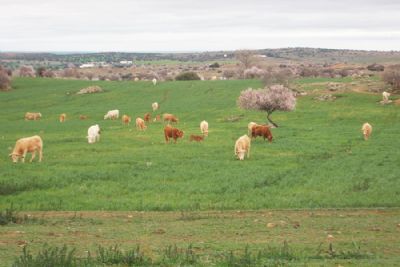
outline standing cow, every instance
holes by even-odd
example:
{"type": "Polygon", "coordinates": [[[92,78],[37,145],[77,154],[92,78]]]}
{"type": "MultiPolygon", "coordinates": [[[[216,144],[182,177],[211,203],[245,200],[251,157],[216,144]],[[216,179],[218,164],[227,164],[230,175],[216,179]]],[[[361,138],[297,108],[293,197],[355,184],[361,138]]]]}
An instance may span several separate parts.
{"type": "Polygon", "coordinates": [[[269,127],[265,125],[256,125],[252,127],[252,138],[256,138],[258,136],[262,136],[264,139],[265,141],[266,137],[271,144],[273,137],[269,127]]]}
{"type": "Polygon", "coordinates": [[[176,143],[177,139],[183,137],[184,133],[183,131],[173,127],[169,125],[166,125],[164,129],[164,134],[166,142],[167,143],[168,143],[170,138],[172,138],[174,139],[174,143],[176,143]]]}
{"type": "Polygon", "coordinates": [[[208,136],[208,131],[209,125],[207,121],[203,120],[202,122],[201,120],[200,127],[201,132],[204,136],[208,136]]]}
{"type": "Polygon", "coordinates": [[[372,126],[367,122],[362,125],[362,129],[361,129],[363,133],[364,139],[365,140],[367,141],[369,138],[372,132],[372,126]]]}

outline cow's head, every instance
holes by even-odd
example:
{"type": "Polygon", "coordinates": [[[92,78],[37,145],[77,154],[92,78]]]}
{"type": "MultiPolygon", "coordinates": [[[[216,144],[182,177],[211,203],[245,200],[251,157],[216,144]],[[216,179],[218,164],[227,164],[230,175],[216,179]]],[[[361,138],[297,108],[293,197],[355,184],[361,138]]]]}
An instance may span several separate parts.
{"type": "Polygon", "coordinates": [[[17,163],[20,157],[20,155],[15,153],[13,153],[9,154],[10,157],[14,163],[17,163]]]}
{"type": "Polygon", "coordinates": [[[237,152],[237,156],[239,160],[244,160],[245,152],[247,151],[243,150],[238,150],[237,152]]]}
{"type": "Polygon", "coordinates": [[[184,132],[180,130],[176,130],[178,131],[176,133],[177,137],[182,138],[184,136],[184,132]]]}

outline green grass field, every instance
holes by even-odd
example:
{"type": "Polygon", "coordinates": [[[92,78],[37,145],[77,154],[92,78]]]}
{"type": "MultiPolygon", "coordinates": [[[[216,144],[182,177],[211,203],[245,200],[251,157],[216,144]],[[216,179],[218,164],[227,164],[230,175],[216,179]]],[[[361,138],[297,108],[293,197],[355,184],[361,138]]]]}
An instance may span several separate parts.
{"type": "Polygon", "coordinates": [[[259,88],[261,83],[255,80],[225,81],[165,82],[154,87],[150,82],[97,82],[43,79],[16,79],[13,84],[14,90],[0,94],[3,112],[0,113],[0,152],[0,207],[5,208],[12,204],[22,210],[216,210],[239,209],[352,207],[398,207],[400,202],[400,146],[397,141],[400,129],[399,107],[378,105],[379,95],[341,92],[335,102],[321,102],[314,100],[312,95],[299,98],[295,112],[276,112],[271,116],[281,127],[273,129],[274,139],[272,145],[259,138],[252,142],[251,158],[242,162],[235,159],[233,149],[235,140],[247,132],[247,122],[265,122],[267,116],[262,112],[239,110],[235,104],[240,91],[248,87],[259,88]],[[116,109],[135,118],[151,110],[151,104],[155,101],[161,102],[159,113],[167,112],[177,115],[181,121],[177,126],[185,131],[184,139],[175,144],[165,144],[162,123],[152,123],[145,132],[138,132],[133,125],[125,126],[119,121],[104,121],[103,116],[109,109],[116,109]],[[17,138],[40,134],[44,141],[44,162],[40,163],[12,164],[8,156],[17,138]],[[189,134],[199,134],[199,122],[204,119],[210,123],[210,136],[202,143],[193,143],[188,140],[189,134]],[[86,141],[87,128],[97,122],[102,129],[101,142],[90,145],[86,141]],[[92,84],[100,85],[106,92],[92,95],[76,95],[77,90],[92,84]],[[364,141],[360,130],[362,123],[368,121],[374,128],[371,140],[364,141]],[[26,111],[40,112],[44,115],[41,121],[24,121],[23,116],[26,111]],[[58,114],[66,112],[68,117],[65,123],[58,123],[58,114]],[[86,114],[90,118],[84,122],[78,119],[79,114],[86,114]],[[229,117],[242,115],[241,120],[230,122],[229,117]]]}
{"type": "MultiPolygon", "coordinates": [[[[47,79],[14,79],[14,90],[0,93],[1,112],[0,119],[0,212],[12,206],[26,218],[15,224],[0,226],[0,266],[11,266],[26,244],[35,257],[46,242],[51,249],[65,244],[76,249],[75,254],[80,260],[90,251],[96,258],[98,245],[108,248],[117,244],[125,251],[140,246],[145,256],[159,266],[397,266],[399,261],[399,220],[400,184],[399,106],[378,104],[381,95],[346,91],[336,92],[336,102],[314,101],[315,94],[326,94],[324,83],[332,80],[304,79],[296,82],[303,88],[314,88],[311,94],[299,98],[294,112],[276,112],[271,117],[281,126],[273,130],[274,141],[270,144],[259,138],[252,142],[251,157],[243,161],[236,160],[233,153],[234,141],[246,132],[249,121],[266,122],[266,113],[240,110],[235,105],[241,89],[261,87],[261,82],[254,80],[226,81],[165,82],[154,87],[150,82],[97,82],[47,79]],[[116,109],[135,118],[149,112],[154,101],[161,103],[159,113],[172,113],[180,117],[178,127],[185,131],[185,137],[176,144],[165,144],[162,123],[151,123],[145,132],[138,132],[133,125],[125,126],[119,121],[104,121],[103,116],[109,109],[116,109]],[[13,164],[8,156],[17,139],[36,134],[42,136],[44,143],[44,161],[40,163],[13,164]],[[210,123],[209,137],[202,143],[189,142],[189,134],[200,134],[199,123],[205,119],[210,123]],[[101,126],[101,142],[90,145],[86,141],[87,128],[96,122],[101,126]],[[92,95],[75,95],[79,89],[94,84],[101,86],[106,92],[92,95]],[[374,128],[371,139],[364,142],[360,129],[367,120],[374,128]],[[43,113],[41,121],[23,121],[26,111],[43,113]],[[180,248],[177,255],[165,252],[167,247],[176,245],[180,248]],[[188,259],[188,245],[196,256],[196,263],[188,259]],[[58,123],[58,115],[65,112],[68,117],[65,123],[58,123]],[[330,233],[334,236],[332,251],[326,238],[330,233]],[[79,114],[89,115],[88,121],[79,120],[79,114]],[[270,209],[301,209],[301,211],[279,211],[270,209]],[[291,250],[283,247],[286,241],[291,250]]],[[[348,83],[350,79],[334,81],[348,83]]]]}

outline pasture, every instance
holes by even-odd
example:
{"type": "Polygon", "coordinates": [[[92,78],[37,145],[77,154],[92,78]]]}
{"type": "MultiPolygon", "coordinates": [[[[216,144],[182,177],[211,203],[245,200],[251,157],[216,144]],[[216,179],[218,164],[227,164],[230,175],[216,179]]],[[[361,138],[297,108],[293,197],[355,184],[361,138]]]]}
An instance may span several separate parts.
{"type": "Polygon", "coordinates": [[[394,105],[379,105],[380,95],[354,92],[338,92],[336,101],[317,101],[312,98],[319,92],[298,98],[295,112],[276,112],[271,116],[281,127],[272,130],[274,139],[271,145],[259,138],[252,142],[250,159],[241,162],[235,159],[233,149],[235,140],[247,132],[247,123],[251,121],[262,123],[267,120],[264,112],[239,110],[235,104],[240,91],[249,87],[256,88],[262,86],[258,80],[164,82],[154,86],[149,82],[96,82],[65,80],[20,78],[13,82],[15,90],[1,94],[0,133],[0,208],[8,208],[11,203],[20,210],[136,210],[140,211],[213,210],[287,208],[398,207],[400,202],[399,170],[400,146],[397,141],[399,130],[399,107],[394,105]],[[185,137],[176,144],[165,144],[162,123],[151,123],[145,132],[136,131],[134,124],[126,126],[120,121],[103,120],[104,113],[112,109],[119,109],[121,114],[128,114],[134,119],[151,111],[151,104],[154,100],[160,103],[159,113],[173,113],[181,119],[177,127],[185,132],[185,137]],[[42,163],[12,164],[8,156],[17,138],[40,134],[44,143],[44,159],[42,163]],[[199,122],[206,119],[210,125],[209,137],[202,143],[189,142],[189,134],[200,134],[199,122]],[[88,126],[98,123],[102,130],[100,143],[88,144],[86,138],[88,126]],[[87,95],[75,95],[79,89],[93,84],[101,86],[106,92],[87,95]],[[374,127],[371,139],[365,143],[360,130],[361,124],[367,121],[374,127]],[[26,111],[41,112],[44,117],[39,121],[24,121],[23,117],[26,111]],[[62,113],[67,113],[66,123],[60,123],[57,116],[62,113]],[[79,114],[89,115],[87,120],[79,120],[79,114]]]}
{"type": "MultiPolygon", "coordinates": [[[[47,243],[51,248],[66,244],[76,249],[75,256],[85,258],[89,251],[98,256],[98,245],[108,248],[117,244],[126,251],[139,245],[145,256],[161,266],[192,265],[209,266],[296,265],[319,266],[358,265],[362,266],[397,265],[399,252],[398,245],[400,189],[399,182],[400,147],[397,141],[399,130],[399,107],[394,105],[379,105],[380,95],[346,90],[332,93],[337,97],[335,101],[317,101],[314,96],[326,93],[320,83],[331,80],[306,79],[297,81],[309,94],[298,98],[296,110],[292,112],[274,112],[271,118],[281,126],[272,130],[274,138],[271,144],[259,138],[252,142],[250,159],[239,161],[233,155],[234,140],[247,132],[247,122],[266,123],[266,113],[240,110],[235,104],[241,89],[261,87],[261,82],[254,80],[226,81],[163,82],[155,86],[148,82],[95,82],[67,80],[18,78],[13,81],[14,91],[0,93],[1,108],[0,119],[0,206],[2,211],[12,206],[22,212],[20,223],[0,227],[0,267],[12,264],[25,245],[34,255],[47,243]],[[160,102],[160,110],[151,114],[172,113],[180,119],[178,126],[186,135],[175,144],[165,144],[162,122],[151,123],[145,131],[136,131],[134,123],[127,127],[120,121],[102,120],[108,110],[115,109],[134,118],[151,111],[151,102],[160,102]],[[40,134],[44,143],[44,159],[42,163],[13,164],[8,156],[17,138],[40,134]],[[200,134],[199,122],[206,119],[210,126],[209,135],[203,143],[189,142],[189,134],[200,134]],[[88,144],[86,137],[88,127],[98,123],[102,130],[100,143],[88,144]],[[100,85],[106,92],[87,95],[76,95],[77,90],[90,85],[100,85]],[[364,142],[360,129],[366,120],[374,126],[371,139],[364,142]],[[22,118],[27,111],[43,113],[40,121],[26,121],[22,118]],[[57,118],[62,112],[67,114],[66,123],[60,123],[57,118]],[[301,211],[279,211],[275,209],[301,209],[301,211]],[[89,116],[88,120],[79,120],[80,114],[89,116]],[[327,241],[327,235],[334,235],[334,241],[327,241]],[[175,245],[179,246],[177,251],[167,249],[175,245]]],[[[352,82],[348,78],[334,82],[352,82]]],[[[108,259],[102,259],[105,266],[108,259]]]]}

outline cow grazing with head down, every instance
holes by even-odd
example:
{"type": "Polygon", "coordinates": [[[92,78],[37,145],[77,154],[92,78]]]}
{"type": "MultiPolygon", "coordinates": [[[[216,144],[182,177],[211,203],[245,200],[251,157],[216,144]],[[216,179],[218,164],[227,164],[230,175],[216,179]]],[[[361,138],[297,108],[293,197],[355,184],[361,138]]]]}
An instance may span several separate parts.
{"type": "Polygon", "coordinates": [[[364,139],[364,140],[368,140],[372,132],[372,126],[367,122],[362,125],[362,129],[361,129],[363,133],[364,139]]]}
{"type": "Polygon", "coordinates": [[[204,136],[196,135],[190,135],[190,136],[189,140],[192,141],[200,142],[204,140],[204,136]]]}
{"type": "Polygon", "coordinates": [[[139,130],[144,130],[148,127],[145,125],[145,121],[139,117],[137,118],[136,119],[136,128],[139,130]]]}
{"type": "Polygon", "coordinates": [[[38,113],[27,112],[25,115],[25,120],[37,120],[41,119],[42,115],[40,112],[38,113]]]}
{"type": "Polygon", "coordinates": [[[127,115],[124,114],[122,117],[122,121],[125,125],[129,125],[131,121],[131,117],[127,115]]]}
{"type": "Polygon", "coordinates": [[[179,119],[172,114],[165,113],[164,115],[163,113],[163,121],[166,122],[166,121],[169,122],[173,122],[178,123],[179,121],[179,119]]]}
{"type": "Polygon", "coordinates": [[[170,138],[174,139],[174,143],[176,143],[177,139],[183,137],[184,133],[183,131],[173,127],[169,125],[166,125],[164,129],[164,134],[166,142],[167,143],[168,143],[170,138]]]}
{"type": "Polygon", "coordinates": [[[93,125],[88,128],[88,136],[87,134],[88,143],[91,144],[96,143],[94,142],[100,141],[100,136],[101,132],[100,128],[98,124],[94,125],[93,125]]]}
{"type": "Polygon", "coordinates": [[[273,137],[269,127],[265,125],[256,125],[252,127],[252,138],[256,138],[257,136],[261,136],[265,139],[264,140],[267,138],[269,142],[272,142],[273,137]]]}
{"type": "Polygon", "coordinates": [[[234,152],[236,156],[239,160],[244,160],[244,157],[247,152],[247,158],[251,157],[250,156],[251,139],[246,135],[244,135],[237,139],[237,140],[235,144],[234,151],[234,152]]]}
{"type": "Polygon", "coordinates": [[[150,122],[151,120],[151,114],[150,113],[146,113],[144,116],[144,121],[146,122],[150,122]]]}
{"type": "Polygon", "coordinates": [[[32,154],[30,162],[32,162],[35,157],[37,151],[39,154],[39,162],[43,161],[42,160],[42,156],[43,142],[40,136],[36,135],[35,136],[24,138],[17,140],[14,148],[12,152],[9,156],[11,157],[14,163],[17,163],[20,158],[22,163],[26,162],[25,161],[25,157],[27,153],[28,152],[32,154]]]}
{"type": "Polygon", "coordinates": [[[80,115],[79,118],[80,120],[84,120],[88,119],[88,116],[86,115],[80,115]]]}

